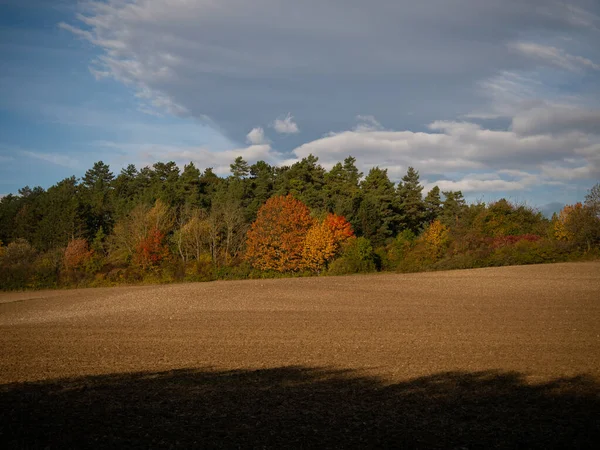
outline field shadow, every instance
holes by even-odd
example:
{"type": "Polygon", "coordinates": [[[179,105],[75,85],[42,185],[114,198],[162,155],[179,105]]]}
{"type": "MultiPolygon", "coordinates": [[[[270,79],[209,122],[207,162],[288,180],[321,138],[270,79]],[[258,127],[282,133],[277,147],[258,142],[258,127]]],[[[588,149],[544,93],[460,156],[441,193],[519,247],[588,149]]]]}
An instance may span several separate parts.
{"type": "Polygon", "coordinates": [[[378,378],[359,376],[356,372],[302,367],[284,367],[254,371],[179,370],[154,373],[115,374],[0,386],[0,438],[5,448],[290,448],[406,447],[415,448],[593,448],[600,438],[600,386],[593,378],[582,376],[555,380],[544,384],[529,385],[519,373],[485,372],[448,372],[388,385],[378,378]]]}

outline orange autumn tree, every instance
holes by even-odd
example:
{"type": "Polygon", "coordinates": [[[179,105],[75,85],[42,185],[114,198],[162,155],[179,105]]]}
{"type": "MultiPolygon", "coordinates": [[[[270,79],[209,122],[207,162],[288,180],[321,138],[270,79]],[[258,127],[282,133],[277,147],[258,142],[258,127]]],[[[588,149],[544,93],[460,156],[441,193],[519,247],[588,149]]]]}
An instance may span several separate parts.
{"type": "Polygon", "coordinates": [[[322,222],[315,223],[308,232],[306,238],[303,251],[303,255],[304,267],[309,270],[317,272],[323,270],[327,265],[339,252],[343,244],[349,239],[354,237],[351,225],[344,217],[333,214],[329,214],[322,222]]]}
{"type": "Polygon", "coordinates": [[[338,246],[342,245],[347,239],[354,237],[354,233],[351,225],[344,217],[331,213],[327,215],[324,221],[332,232],[334,236],[335,241],[338,246]]]}
{"type": "Polygon", "coordinates": [[[71,270],[80,269],[89,261],[93,254],[93,250],[90,250],[87,240],[80,238],[78,239],[71,239],[68,244],[64,254],[64,264],[67,270],[71,270]]]}
{"type": "Polygon", "coordinates": [[[144,269],[154,267],[161,263],[165,259],[169,257],[169,248],[164,242],[165,238],[165,234],[160,231],[158,227],[153,226],[148,233],[139,243],[137,247],[134,260],[138,264],[144,269]]]}
{"type": "Polygon", "coordinates": [[[246,259],[256,268],[263,270],[274,270],[280,272],[301,270],[303,262],[302,254],[307,233],[313,223],[308,207],[300,201],[295,199],[290,195],[273,197],[268,200],[259,210],[256,219],[247,234],[247,244],[246,259]]]}

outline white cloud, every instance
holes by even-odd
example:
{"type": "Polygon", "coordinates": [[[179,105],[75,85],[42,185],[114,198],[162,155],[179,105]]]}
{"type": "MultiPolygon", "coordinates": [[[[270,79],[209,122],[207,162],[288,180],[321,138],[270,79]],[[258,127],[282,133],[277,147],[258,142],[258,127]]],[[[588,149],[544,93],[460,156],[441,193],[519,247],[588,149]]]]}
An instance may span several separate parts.
{"type": "Polygon", "coordinates": [[[268,141],[265,136],[264,129],[261,127],[258,127],[254,128],[247,134],[246,139],[247,137],[247,142],[254,145],[266,144],[268,141]]]}
{"type": "Polygon", "coordinates": [[[358,112],[367,110],[383,123],[413,128],[438,118],[455,118],[466,113],[479,112],[481,100],[473,89],[474,83],[504,71],[518,72],[537,69],[539,59],[555,66],[594,68],[599,55],[594,43],[597,6],[586,0],[571,0],[567,3],[544,0],[488,2],[477,0],[434,0],[428,5],[407,0],[354,1],[350,9],[344,0],[315,1],[269,0],[246,2],[239,0],[204,0],[188,1],[150,0],[86,0],[77,19],[80,24],[61,24],[61,28],[93,43],[101,53],[91,65],[95,77],[109,76],[135,89],[148,105],[179,116],[210,117],[231,138],[241,142],[254,123],[269,123],[282,111],[293,111],[302,128],[289,116],[271,124],[279,134],[305,133],[313,138],[333,129],[358,112]],[[578,56],[541,44],[520,41],[532,31],[556,43],[558,36],[573,35],[578,56]]]}
{"type": "Polygon", "coordinates": [[[531,42],[517,42],[511,44],[511,48],[524,55],[554,66],[571,71],[578,71],[586,69],[600,70],[600,65],[595,63],[589,59],[581,56],[572,55],[561,49],[551,46],[543,45],[531,42]]]}
{"type": "Polygon", "coordinates": [[[327,168],[351,154],[357,158],[363,171],[375,165],[389,168],[390,175],[398,179],[411,164],[429,179],[466,191],[531,189],[537,185],[564,181],[567,173],[582,179],[592,176],[598,167],[598,118],[600,85],[596,76],[599,66],[597,4],[591,1],[506,0],[501,2],[432,0],[434,5],[402,0],[355,1],[350,9],[346,1],[238,0],[169,1],[165,0],[85,1],[84,14],[78,17],[83,27],[60,26],[99,47],[101,54],[90,68],[95,77],[111,77],[135,89],[143,111],[188,115],[204,121],[209,116],[229,140],[251,144],[212,153],[207,147],[145,146],[148,160],[192,158],[202,166],[212,165],[225,174],[237,155],[288,164],[313,152],[327,168]],[[272,144],[289,145],[277,153],[256,124],[266,124],[280,135],[298,134],[272,144]],[[293,111],[303,130],[290,115],[272,120],[284,111],[293,111]],[[360,111],[374,115],[356,116],[356,125],[349,122],[360,111]],[[492,119],[490,126],[477,120],[492,119]],[[533,35],[544,41],[529,41],[533,35]],[[325,135],[329,130],[346,130],[325,135]]]}
{"type": "Polygon", "coordinates": [[[516,191],[551,183],[558,183],[565,179],[565,174],[570,173],[570,179],[593,179],[600,171],[600,143],[595,136],[579,132],[567,132],[560,134],[539,134],[524,136],[510,130],[501,131],[488,129],[470,122],[438,121],[429,124],[430,132],[353,130],[336,133],[299,146],[294,152],[298,159],[313,154],[328,168],[348,155],[356,157],[363,172],[376,165],[388,168],[391,178],[397,180],[405,173],[408,166],[413,166],[429,181],[429,185],[437,184],[441,189],[458,189],[468,192],[516,191]]]}
{"type": "Polygon", "coordinates": [[[300,132],[298,125],[294,121],[293,117],[290,113],[285,118],[281,119],[276,119],[273,124],[275,131],[281,134],[295,134],[300,132]]]}
{"type": "Polygon", "coordinates": [[[522,191],[530,187],[532,183],[527,183],[519,181],[511,181],[499,179],[487,180],[482,180],[470,175],[468,175],[458,181],[444,179],[438,180],[433,183],[428,183],[425,187],[425,191],[429,190],[434,186],[438,186],[443,191],[461,191],[464,193],[474,193],[506,191],[522,191]]]}
{"type": "Polygon", "coordinates": [[[465,122],[437,121],[430,124],[431,133],[406,131],[347,131],[331,135],[302,145],[293,152],[300,158],[312,153],[326,161],[330,159],[338,160],[350,154],[360,157],[368,164],[392,165],[396,164],[405,165],[410,164],[423,166],[426,161],[432,161],[431,171],[462,167],[469,169],[489,166],[494,168],[517,169],[526,166],[535,166],[541,160],[549,161],[558,160],[574,155],[576,149],[583,149],[590,145],[590,138],[580,133],[571,133],[559,136],[541,135],[522,137],[511,131],[500,131],[485,129],[476,124],[465,122]]]}
{"type": "Polygon", "coordinates": [[[576,130],[585,131],[591,133],[600,134],[600,110],[595,110],[587,109],[571,105],[549,105],[545,104],[517,113],[512,120],[512,129],[516,132],[523,135],[534,134],[542,132],[560,132],[576,130]]]}

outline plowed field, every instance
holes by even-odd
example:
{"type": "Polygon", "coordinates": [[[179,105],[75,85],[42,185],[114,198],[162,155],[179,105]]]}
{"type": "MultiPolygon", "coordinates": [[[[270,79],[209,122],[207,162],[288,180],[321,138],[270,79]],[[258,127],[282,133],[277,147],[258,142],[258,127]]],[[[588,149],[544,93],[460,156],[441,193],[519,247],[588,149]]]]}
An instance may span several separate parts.
{"type": "Polygon", "coordinates": [[[592,447],[600,433],[600,262],[591,262],[401,275],[381,275],[217,282],[190,284],[0,294],[0,438],[14,447],[232,447],[355,447],[403,445],[414,447],[592,447]]]}

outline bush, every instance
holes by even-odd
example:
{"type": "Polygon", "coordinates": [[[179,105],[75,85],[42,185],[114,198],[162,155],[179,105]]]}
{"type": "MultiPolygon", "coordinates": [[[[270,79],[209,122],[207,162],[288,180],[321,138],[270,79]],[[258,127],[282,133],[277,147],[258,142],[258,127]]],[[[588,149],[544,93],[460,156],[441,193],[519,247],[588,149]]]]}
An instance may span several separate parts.
{"type": "Polygon", "coordinates": [[[27,286],[35,289],[50,288],[58,287],[59,284],[64,252],[62,249],[53,249],[37,257],[33,264],[31,278],[31,279],[27,286]]]}
{"type": "Polygon", "coordinates": [[[369,240],[363,237],[349,241],[344,248],[342,256],[334,261],[330,264],[328,273],[334,275],[338,275],[373,272],[376,270],[376,256],[369,240]]]}
{"type": "Polygon", "coordinates": [[[3,257],[2,258],[2,264],[8,266],[21,264],[26,265],[31,264],[35,259],[37,254],[34,248],[30,245],[28,241],[24,239],[18,239],[11,243],[5,248],[3,257]]]}
{"type": "Polygon", "coordinates": [[[210,254],[202,254],[199,259],[187,264],[185,270],[185,280],[194,282],[211,281],[216,280],[215,268],[210,254]]]}
{"type": "Polygon", "coordinates": [[[18,290],[28,288],[30,282],[33,270],[33,263],[36,257],[36,252],[30,244],[25,239],[18,239],[3,249],[3,255],[0,261],[0,288],[4,290],[18,290]]]}
{"type": "Polygon", "coordinates": [[[380,253],[382,264],[382,270],[393,270],[397,269],[399,265],[406,255],[411,249],[413,247],[416,236],[412,231],[407,229],[400,233],[392,243],[388,244],[385,256],[380,253]]]}

